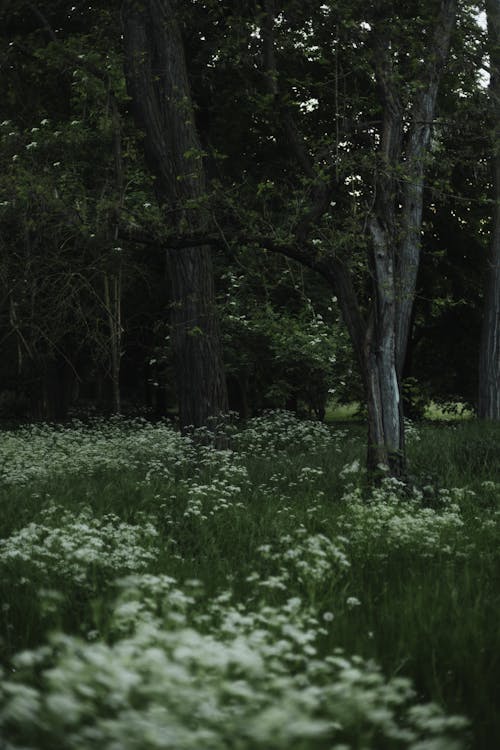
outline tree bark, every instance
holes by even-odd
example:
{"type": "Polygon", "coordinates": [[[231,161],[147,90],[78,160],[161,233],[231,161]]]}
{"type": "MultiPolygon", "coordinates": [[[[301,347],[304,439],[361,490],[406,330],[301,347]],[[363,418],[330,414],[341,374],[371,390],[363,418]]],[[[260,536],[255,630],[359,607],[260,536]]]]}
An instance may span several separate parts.
{"type": "Polygon", "coordinates": [[[404,443],[404,425],[398,368],[397,339],[396,335],[398,307],[396,276],[398,225],[397,204],[399,189],[397,178],[403,147],[403,110],[396,81],[389,39],[382,35],[377,39],[375,50],[377,78],[384,106],[378,167],[374,185],[374,201],[373,214],[367,223],[371,238],[371,247],[368,252],[372,283],[372,301],[365,335],[364,358],[362,369],[368,412],[368,470],[374,473],[383,467],[396,477],[403,477],[406,469],[406,461],[404,443]]]}
{"type": "Polygon", "coordinates": [[[487,16],[491,75],[490,82],[490,106],[493,123],[492,133],[493,161],[492,167],[495,202],[493,214],[493,226],[490,244],[489,270],[486,285],[480,349],[479,372],[478,416],[483,419],[500,420],[500,0],[487,0],[486,4],[487,16]]]}
{"type": "Polygon", "coordinates": [[[365,337],[363,371],[368,411],[368,468],[372,471],[383,465],[393,476],[403,477],[406,469],[405,460],[404,425],[399,378],[397,367],[396,322],[397,306],[393,248],[377,218],[372,218],[370,225],[373,242],[373,277],[374,299],[365,337]]]}
{"type": "Polygon", "coordinates": [[[390,337],[385,340],[379,338],[367,343],[364,374],[368,419],[368,434],[367,467],[370,474],[374,475],[381,471],[387,471],[392,476],[404,479],[406,471],[403,415],[396,369],[395,353],[390,337]]]}
{"type": "MultiPolygon", "coordinates": [[[[192,233],[207,231],[208,218],[204,203],[206,190],[202,148],[196,129],[183,45],[174,2],[170,0],[145,0],[139,3],[134,0],[125,0],[122,7],[127,84],[137,122],[145,133],[145,153],[151,169],[155,175],[158,199],[168,208],[174,231],[192,233]]],[[[171,317],[180,423],[182,428],[206,426],[229,408],[223,362],[221,338],[216,307],[211,251],[207,245],[199,245],[177,252],[171,249],[166,250],[167,269],[171,290],[171,317]]]]}

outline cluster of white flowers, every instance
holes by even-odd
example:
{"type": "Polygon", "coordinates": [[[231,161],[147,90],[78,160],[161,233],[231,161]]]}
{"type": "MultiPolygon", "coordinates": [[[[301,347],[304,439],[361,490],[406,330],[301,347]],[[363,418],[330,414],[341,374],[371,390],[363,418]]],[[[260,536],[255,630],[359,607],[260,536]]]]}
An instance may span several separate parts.
{"type": "Polygon", "coordinates": [[[408,488],[397,480],[386,477],[378,488],[373,489],[369,498],[364,498],[359,487],[350,487],[343,498],[345,508],[338,520],[339,528],[348,540],[348,548],[351,553],[366,555],[373,554],[379,557],[386,557],[396,550],[407,551],[425,556],[433,556],[437,554],[463,554],[464,522],[459,504],[455,493],[460,491],[441,490],[439,494],[440,508],[425,507],[422,503],[422,493],[414,489],[408,497],[408,488]]]}
{"type": "Polygon", "coordinates": [[[334,748],[377,747],[448,750],[461,747],[452,738],[468,724],[462,717],[446,716],[435,704],[415,705],[416,696],[408,680],[399,677],[386,680],[375,665],[356,656],[349,657],[339,650],[324,659],[314,658],[315,642],[323,630],[316,619],[301,606],[300,598],[291,599],[281,608],[263,606],[253,612],[232,602],[228,593],[213,601],[208,614],[196,615],[196,597],[186,595],[169,577],[138,576],[125,582],[124,594],[115,605],[113,620],[116,631],[110,641],[91,642],[58,634],[40,649],[19,654],[15,661],[16,672],[4,680],[0,689],[0,732],[10,739],[9,750],[25,749],[36,735],[39,742],[64,750],[85,750],[98,747],[104,750],[141,750],[237,747],[243,750],[262,750],[323,745],[334,748]]]}
{"type": "Polygon", "coordinates": [[[212,478],[210,483],[184,480],[187,492],[187,504],[184,513],[184,517],[200,517],[203,521],[209,516],[231,508],[245,508],[245,504],[240,499],[243,489],[249,487],[247,471],[244,466],[235,465],[230,468],[222,464],[219,470],[219,475],[212,478]]]}
{"type": "Polygon", "coordinates": [[[277,544],[270,544],[262,545],[259,549],[262,556],[271,563],[272,576],[261,579],[258,585],[265,588],[286,589],[290,580],[296,579],[308,589],[325,583],[330,586],[337,581],[350,564],[344,550],[345,546],[345,538],[338,538],[333,541],[323,534],[309,534],[304,526],[300,525],[294,533],[281,536],[277,544]]]}
{"type": "Polygon", "coordinates": [[[0,484],[27,484],[35,480],[64,475],[90,475],[106,470],[113,471],[130,470],[147,471],[149,461],[154,469],[154,461],[161,461],[162,466],[174,464],[177,456],[181,456],[184,462],[189,456],[190,440],[183,438],[166,422],[151,424],[142,419],[130,420],[115,419],[107,421],[95,420],[86,425],[77,421],[66,427],[54,427],[47,425],[33,425],[13,431],[3,433],[0,445],[0,484]]]}
{"type": "MultiPolygon", "coordinates": [[[[344,430],[333,430],[320,422],[299,420],[291,412],[279,411],[251,419],[242,429],[226,428],[238,453],[214,450],[210,445],[203,446],[202,436],[181,436],[170,423],[163,421],[152,424],[143,419],[92,420],[87,425],[76,420],[68,426],[32,425],[9,432],[4,432],[0,446],[0,484],[26,484],[36,479],[63,474],[91,474],[106,470],[134,469],[149,472],[149,476],[170,477],[173,469],[189,466],[189,477],[193,466],[218,466],[222,461],[227,465],[242,464],[242,459],[249,456],[273,457],[278,454],[282,457],[285,451],[295,450],[306,455],[331,450],[339,453],[346,434],[344,430]]],[[[319,467],[303,466],[298,479],[302,484],[321,473],[319,467]]]]}
{"type": "Polygon", "coordinates": [[[83,587],[91,587],[97,576],[113,579],[126,573],[145,571],[157,557],[159,552],[157,544],[158,531],[149,519],[143,519],[140,525],[127,524],[114,514],[107,514],[99,519],[86,507],[76,514],[55,505],[40,513],[39,521],[30,523],[9,537],[0,541],[0,570],[4,576],[11,570],[17,574],[10,577],[21,586],[31,582],[45,586],[64,581],[83,587]]]}
{"type": "Polygon", "coordinates": [[[346,435],[345,430],[334,430],[323,423],[316,421],[299,420],[292,412],[277,410],[266,414],[261,417],[255,417],[249,421],[246,427],[239,431],[235,437],[235,441],[238,449],[248,455],[267,456],[294,449],[301,453],[323,451],[328,448],[340,451],[342,442],[346,435]]]}
{"type": "MultiPolygon", "coordinates": [[[[327,747],[337,750],[371,747],[417,750],[458,750],[466,722],[461,717],[448,717],[434,704],[422,704],[406,678],[386,679],[375,664],[324,646],[333,643],[340,618],[362,619],[365,594],[350,583],[357,564],[401,552],[421,557],[468,554],[464,515],[476,497],[467,489],[432,491],[433,508],[425,507],[425,494],[387,478],[366,497],[359,486],[363,470],[354,452],[348,452],[349,464],[331,471],[331,456],[344,450],[345,432],[280,411],[250,420],[242,427],[225,425],[233,449],[216,450],[205,435],[182,436],[166,422],[116,419],[72,424],[66,427],[32,426],[3,434],[0,446],[0,485],[15,498],[31,498],[34,518],[0,541],[0,574],[15,591],[37,591],[41,607],[56,609],[72,586],[82,600],[118,588],[115,604],[106,601],[104,621],[89,619],[86,639],[57,633],[42,647],[18,654],[0,689],[0,736],[7,737],[9,750],[54,746],[63,750],[140,750],[238,747],[243,750],[327,747]],[[280,524],[262,532],[247,567],[228,575],[211,596],[198,580],[180,580],[193,561],[192,538],[201,546],[214,530],[233,529],[253,503],[271,510],[280,524]],[[134,509],[133,523],[77,505],[75,510],[55,505],[50,498],[70,478],[94,488],[101,475],[108,482],[124,477],[124,488],[136,489],[146,511],[134,509]],[[227,589],[235,580],[241,583],[246,604],[239,603],[227,589]],[[337,505],[328,498],[327,480],[337,482],[337,505]]],[[[493,550],[499,512],[487,519],[478,516],[478,526],[487,528],[493,550]]],[[[488,483],[483,492],[496,497],[499,485],[488,483]]],[[[99,507],[87,490],[82,496],[99,507]]]]}

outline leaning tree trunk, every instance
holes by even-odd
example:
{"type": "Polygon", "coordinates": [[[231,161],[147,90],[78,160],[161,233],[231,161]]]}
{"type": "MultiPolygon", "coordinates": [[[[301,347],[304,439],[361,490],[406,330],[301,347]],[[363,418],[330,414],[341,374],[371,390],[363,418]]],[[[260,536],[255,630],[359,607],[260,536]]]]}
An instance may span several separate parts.
{"type": "Polygon", "coordinates": [[[489,269],[485,294],[479,364],[478,417],[486,419],[500,420],[500,0],[487,0],[486,5],[487,13],[491,76],[490,81],[490,107],[493,120],[492,140],[493,150],[493,178],[495,202],[493,216],[493,227],[490,245],[489,269]]]}
{"type": "MultiPolygon", "coordinates": [[[[148,0],[138,3],[133,0],[125,0],[122,7],[127,84],[137,121],[145,133],[145,151],[151,169],[155,175],[158,200],[168,208],[171,228],[176,233],[199,234],[207,229],[208,218],[204,205],[206,190],[202,150],[195,124],[183,44],[176,16],[176,4],[171,0],[148,0]]],[[[180,423],[182,428],[204,426],[228,409],[227,391],[223,365],[221,337],[216,307],[211,252],[207,246],[196,246],[188,249],[167,251],[167,268],[171,290],[171,317],[180,423]]]]}

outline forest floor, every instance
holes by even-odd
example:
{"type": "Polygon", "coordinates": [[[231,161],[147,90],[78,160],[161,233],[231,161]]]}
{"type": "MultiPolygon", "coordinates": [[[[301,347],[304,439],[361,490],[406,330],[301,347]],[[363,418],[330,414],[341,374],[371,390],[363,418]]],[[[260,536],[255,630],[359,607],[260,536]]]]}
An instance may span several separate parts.
{"type": "Polygon", "coordinates": [[[365,450],[363,425],[328,426],[277,412],[232,429],[232,450],[219,451],[179,436],[167,423],[117,419],[62,427],[30,426],[0,434],[0,661],[0,735],[7,750],[201,750],[324,750],[373,749],[450,750],[500,748],[500,715],[497,704],[500,662],[500,427],[471,420],[443,426],[410,426],[407,434],[411,485],[386,480],[379,489],[369,491],[362,468],[365,450]]]}

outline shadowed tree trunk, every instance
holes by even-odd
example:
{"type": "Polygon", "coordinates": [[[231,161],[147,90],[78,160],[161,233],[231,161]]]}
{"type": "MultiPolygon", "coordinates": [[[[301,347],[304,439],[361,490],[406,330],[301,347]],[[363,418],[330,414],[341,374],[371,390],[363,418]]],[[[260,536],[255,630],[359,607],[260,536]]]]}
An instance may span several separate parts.
{"type": "Polygon", "coordinates": [[[495,203],[493,215],[493,225],[490,246],[489,271],[486,284],[480,353],[479,372],[478,417],[486,419],[500,420],[500,0],[487,0],[486,4],[487,16],[491,75],[490,82],[490,108],[493,126],[492,131],[493,163],[492,167],[495,203]]]}
{"type": "MultiPolygon", "coordinates": [[[[200,233],[207,229],[208,217],[204,204],[206,188],[202,149],[196,129],[182,40],[176,16],[176,4],[171,0],[125,0],[122,6],[127,85],[138,124],[144,130],[146,157],[155,176],[158,199],[169,213],[172,229],[184,233],[200,233]]],[[[178,251],[167,248],[167,267],[171,290],[171,319],[181,428],[205,426],[228,408],[220,332],[215,300],[211,247],[202,244],[178,251]]]]}

